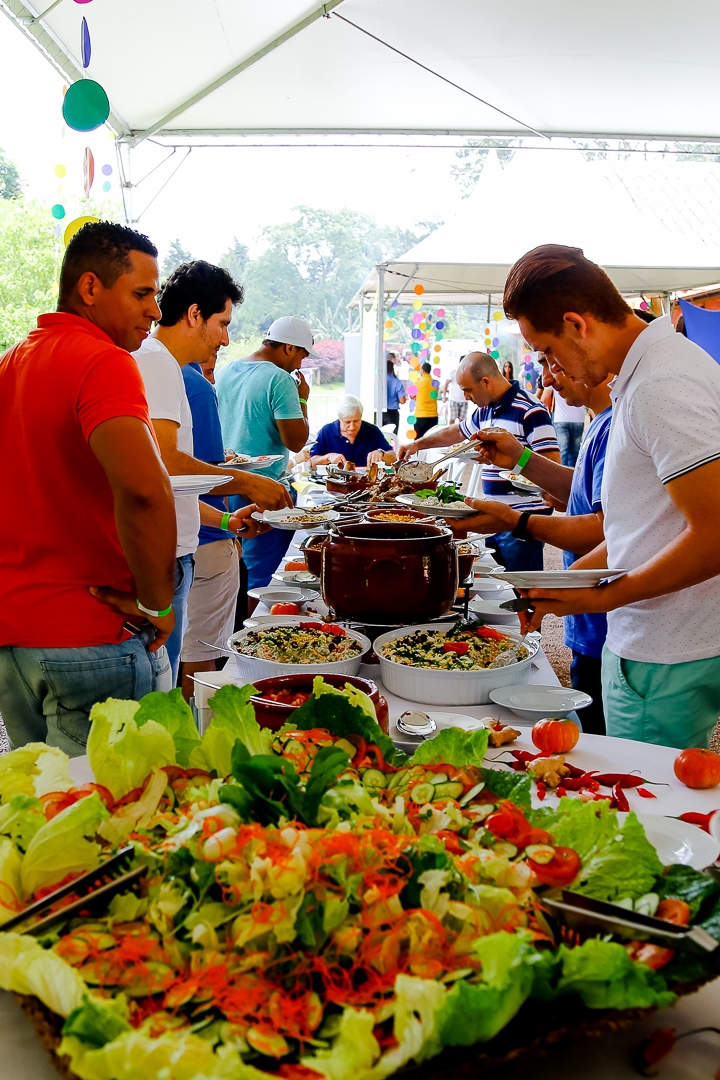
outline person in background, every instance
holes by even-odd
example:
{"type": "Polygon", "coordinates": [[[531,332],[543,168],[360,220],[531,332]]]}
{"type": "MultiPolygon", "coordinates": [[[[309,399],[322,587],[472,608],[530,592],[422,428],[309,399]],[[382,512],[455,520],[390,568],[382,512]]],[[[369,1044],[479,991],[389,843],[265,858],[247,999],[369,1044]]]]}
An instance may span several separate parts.
{"type": "Polygon", "coordinates": [[[505,379],[507,379],[511,384],[514,380],[514,369],[512,363],[509,361],[505,361],[502,368],[502,374],[505,379]]]}
{"type": "Polygon", "coordinates": [[[602,660],[603,695],[609,735],[679,747],[707,747],[720,711],[720,548],[717,539],[720,528],[720,367],[707,353],[678,334],[667,316],[647,324],[633,313],[606,274],[577,248],[548,244],[525,254],[510,270],[503,299],[507,316],[517,319],[521,332],[534,349],[545,353],[550,367],[595,388],[613,374],[613,413],[606,454],[602,492],[605,542],[576,563],[576,568],[617,569],[628,571],[592,589],[530,590],[535,610],[528,625],[535,628],[548,611],[560,616],[607,612],[608,632],[602,660]]]}
{"type": "Polygon", "coordinates": [[[363,405],[359,398],[352,395],[345,395],[338,404],[338,420],[328,424],[321,428],[310,451],[312,465],[328,463],[343,467],[349,462],[357,466],[363,467],[382,461],[388,464],[396,460],[396,455],[380,429],[375,425],[362,420],[363,405]]]}
{"type": "MultiPolygon", "coordinates": [[[[464,394],[457,382],[457,368],[455,368],[446,381],[443,388],[443,399],[448,403],[449,409],[449,423],[451,424],[459,422],[465,419],[467,412],[468,404],[464,394]]],[[[463,362],[464,356],[461,356],[459,362],[463,362]]]]}
{"type": "MultiPolygon", "coordinates": [[[[527,448],[558,462],[560,458],[557,442],[549,414],[537,399],[521,388],[517,382],[510,383],[501,375],[495,362],[486,352],[474,352],[466,355],[458,370],[457,378],[467,400],[472,401],[477,407],[465,421],[441,429],[400,448],[399,457],[402,461],[419,450],[453,445],[476,435],[483,427],[503,428],[511,433],[527,448]]],[[[507,531],[502,531],[486,541],[487,546],[495,549],[499,562],[509,570],[541,570],[543,566],[543,543],[537,540],[523,541],[507,531]]],[[[511,495],[514,490],[511,484],[500,477],[498,467],[485,463],[482,470],[483,491],[492,497],[511,495]]]]}
{"type": "MultiPolygon", "coordinates": [[[[601,492],[605,455],[611,420],[610,391],[606,381],[593,389],[559,372],[551,373],[545,357],[539,359],[544,387],[550,387],[569,404],[586,406],[591,417],[574,470],[534,453],[522,470],[524,475],[542,488],[565,512],[565,516],[547,516],[521,512],[501,502],[467,500],[479,511],[477,518],[463,519],[463,527],[482,531],[508,530],[522,540],[539,540],[563,549],[563,567],[570,568],[578,557],[594,549],[604,538],[601,492]]],[[[565,644],[572,650],[571,681],[574,688],[590,695],[593,703],[581,712],[583,732],[604,736],[606,730],[602,699],[601,660],[607,629],[605,614],[568,615],[564,621],[565,644]]],[[[490,463],[514,470],[523,451],[522,443],[509,433],[501,432],[485,436],[489,441],[481,443],[481,455],[490,463]]]]}
{"type": "Polygon", "coordinates": [[[586,414],[584,407],[570,405],[564,396],[554,392],[554,388],[544,379],[543,384],[544,390],[548,390],[552,396],[551,406],[543,393],[543,401],[547,406],[552,408],[552,417],[560,450],[562,464],[569,468],[575,468],[583,436],[586,414]]]}
{"type": "Polygon", "coordinates": [[[426,362],[421,367],[421,374],[416,384],[417,389],[415,413],[416,421],[414,427],[417,439],[422,438],[432,428],[438,425],[438,415],[437,396],[432,399],[431,394],[434,390],[430,364],[426,362]]]}
{"type": "Polygon", "coordinates": [[[0,707],[12,748],[45,741],[72,756],[84,754],[92,705],[107,698],[137,699],[154,690],[169,688],[169,663],[164,645],[174,626],[172,606],[176,521],[170,482],[154,441],[141,377],[130,353],[137,348],[160,313],[154,297],[158,290],[157,250],[146,236],[119,225],[99,221],[85,225],[70,241],[61,266],[57,312],[39,316],[37,329],[0,359],[0,446],[4,463],[0,484],[5,511],[0,517],[0,707]]]}
{"type": "MultiPolygon", "coordinates": [[[[288,506],[293,504],[286,476],[290,451],[297,453],[305,447],[309,437],[307,410],[309,387],[299,368],[306,357],[321,358],[314,350],[311,328],[302,319],[285,315],[272,323],[260,348],[248,357],[230,362],[216,373],[216,383],[224,446],[232,446],[236,452],[253,456],[274,455],[279,458],[262,473],[284,484],[288,506]]],[[[243,543],[243,560],[247,568],[249,588],[267,586],[286,552],[294,534],[289,530],[273,529],[243,543]]],[[[234,510],[247,503],[236,496],[230,503],[234,510]]]]}
{"type": "Polygon", "coordinates": [[[395,373],[395,354],[389,352],[387,362],[387,407],[382,416],[382,422],[383,426],[391,424],[396,435],[398,433],[400,418],[400,405],[405,403],[407,399],[404,385],[397,377],[395,373]]]}
{"type": "MultiPolygon", "coordinates": [[[[204,362],[216,357],[219,349],[229,343],[228,330],[234,305],[242,301],[242,293],[227,270],[201,260],[178,265],[159,294],[161,317],[155,333],[142,344],[134,356],[144,380],[150,414],[164,463],[170,475],[203,474],[227,475],[227,470],[219,464],[210,464],[194,454],[193,420],[182,371],[186,364],[204,362]]],[[[197,549],[201,517],[204,524],[223,528],[227,540],[241,528],[255,536],[256,524],[250,517],[252,509],[230,517],[225,511],[203,503],[201,508],[197,496],[178,494],[175,499],[178,527],[174,605],[176,624],[167,644],[175,684],[177,679],[181,648],[187,627],[188,598],[193,578],[194,554],[197,549]]],[[[232,481],[211,492],[222,497],[228,494],[241,493],[263,508],[276,509],[289,503],[286,490],[279,484],[252,473],[238,471],[232,481]]]]}
{"type": "Polygon", "coordinates": [[[215,384],[215,377],[216,357],[207,362],[199,365],[201,371],[206,380],[214,386],[215,384]]]}

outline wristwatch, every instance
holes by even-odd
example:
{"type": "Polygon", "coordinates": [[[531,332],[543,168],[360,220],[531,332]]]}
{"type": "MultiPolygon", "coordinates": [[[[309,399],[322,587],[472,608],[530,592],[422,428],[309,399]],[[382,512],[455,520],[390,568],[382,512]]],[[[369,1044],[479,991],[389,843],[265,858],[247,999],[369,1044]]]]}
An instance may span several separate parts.
{"type": "Polygon", "coordinates": [[[512,536],[522,541],[528,542],[534,539],[527,530],[528,519],[532,516],[530,511],[524,511],[521,514],[515,527],[511,532],[512,536]]]}

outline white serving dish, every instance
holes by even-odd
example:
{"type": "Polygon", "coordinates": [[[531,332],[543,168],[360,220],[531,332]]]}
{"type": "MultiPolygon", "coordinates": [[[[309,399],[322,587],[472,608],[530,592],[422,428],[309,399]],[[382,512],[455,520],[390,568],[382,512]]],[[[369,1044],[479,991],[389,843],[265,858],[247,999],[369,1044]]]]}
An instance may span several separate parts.
{"type": "Polygon", "coordinates": [[[468,611],[480,616],[484,621],[491,620],[495,623],[502,624],[501,628],[504,632],[507,626],[519,626],[519,619],[516,613],[502,609],[500,605],[514,598],[514,593],[510,593],[506,596],[500,594],[498,598],[492,598],[481,596],[473,597],[468,604],[468,611]]]}
{"type": "MultiPolygon", "coordinates": [[[[498,687],[521,684],[528,681],[533,660],[539,649],[537,640],[527,639],[525,643],[529,653],[528,657],[516,663],[500,668],[475,671],[443,671],[400,664],[381,655],[382,645],[421,630],[434,631],[451,630],[455,622],[431,623],[404,627],[379,636],[375,642],[375,650],[380,662],[382,682],[392,694],[405,699],[433,705],[456,706],[485,704],[490,701],[490,692],[498,687]]],[[[498,629],[516,642],[520,640],[521,632],[500,625],[498,629]]]]}
{"type": "Polygon", "coordinates": [[[316,590],[320,590],[320,579],[314,575],[309,574],[309,572],[295,571],[280,571],[272,574],[272,579],[280,584],[280,588],[284,585],[299,588],[303,590],[309,589],[316,590]],[[298,580],[297,574],[308,573],[308,577],[298,580]]]}
{"type": "Polygon", "coordinates": [[[248,590],[248,596],[265,604],[269,607],[276,603],[289,603],[302,604],[316,598],[316,594],[310,591],[304,591],[300,588],[283,587],[261,587],[248,590]]]}
{"type": "Polygon", "coordinates": [[[283,460],[283,455],[266,455],[258,457],[253,457],[246,455],[238,455],[239,461],[225,461],[225,466],[236,470],[247,471],[260,471],[270,467],[274,463],[283,460]]]}
{"type": "MultiPolygon", "coordinates": [[[[236,645],[246,638],[253,628],[246,628],[233,634],[227,643],[227,647],[233,655],[239,674],[248,681],[279,675],[302,673],[322,674],[329,673],[352,675],[358,674],[364,654],[372,650],[372,644],[367,637],[354,630],[346,629],[347,636],[361,642],[362,650],[357,656],[344,660],[315,664],[292,664],[246,656],[237,651],[236,645]]],[[[302,622],[315,621],[322,622],[320,618],[290,616],[267,619],[256,629],[269,629],[273,626],[297,625],[302,622]]]]}
{"type": "Polygon", "coordinates": [[[497,581],[492,577],[476,577],[471,587],[471,591],[476,594],[485,598],[501,601],[515,598],[515,591],[504,581],[497,581]]]}
{"type": "Polygon", "coordinates": [[[593,699],[587,693],[560,686],[533,684],[521,686],[502,687],[490,692],[490,701],[509,709],[520,718],[532,722],[536,722],[547,717],[565,718],[572,712],[589,706],[593,699]]]}
{"type": "Polygon", "coordinates": [[[700,871],[710,865],[716,860],[720,851],[720,844],[715,837],[696,826],[675,818],[656,815],[637,814],[637,816],[645,831],[647,838],[656,849],[661,862],[665,865],[686,865],[700,871]]]}

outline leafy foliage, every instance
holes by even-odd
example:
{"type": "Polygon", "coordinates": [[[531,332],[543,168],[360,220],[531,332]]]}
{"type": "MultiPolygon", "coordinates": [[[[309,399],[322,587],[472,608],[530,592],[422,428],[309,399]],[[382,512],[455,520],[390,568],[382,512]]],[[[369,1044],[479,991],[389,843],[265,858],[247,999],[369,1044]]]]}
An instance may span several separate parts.
{"type": "MultiPolygon", "coordinates": [[[[23,339],[35,325],[37,315],[55,308],[60,251],[53,234],[52,220],[46,207],[39,202],[21,197],[1,197],[0,202],[0,352],[23,339]]],[[[2,162],[0,158],[0,193],[3,189],[2,162]]]]}
{"type": "Polygon", "coordinates": [[[452,176],[457,180],[464,192],[463,198],[468,197],[476,186],[492,148],[496,150],[499,161],[503,167],[514,157],[516,150],[511,148],[513,143],[522,146],[522,140],[507,138],[488,137],[480,139],[469,139],[467,147],[457,151],[455,155],[459,163],[451,167],[452,176]]]}
{"type": "Polygon", "coordinates": [[[193,260],[194,256],[183,247],[179,239],[177,237],[170,245],[161,267],[161,281],[165,281],[178,266],[182,264],[193,260]]]}
{"type": "Polygon", "coordinates": [[[0,198],[5,199],[15,199],[20,197],[23,193],[21,180],[16,166],[14,162],[6,156],[4,152],[0,148],[0,198]]]}

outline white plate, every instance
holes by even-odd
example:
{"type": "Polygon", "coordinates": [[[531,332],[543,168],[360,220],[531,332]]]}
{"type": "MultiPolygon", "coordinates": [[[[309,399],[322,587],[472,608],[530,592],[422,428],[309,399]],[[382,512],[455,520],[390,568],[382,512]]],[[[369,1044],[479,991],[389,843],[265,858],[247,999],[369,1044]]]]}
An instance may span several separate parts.
{"type": "Polygon", "coordinates": [[[275,603],[292,603],[301,604],[317,598],[315,593],[297,588],[281,588],[262,587],[258,588],[249,589],[247,595],[264,603],[269,607],[275,603]]]}
{"type": "Polygon", "coordinates": [[[295,531],[299,530],[312,531],[336,519],[340,516],[337,510],[329,510],[316,514],[308,514],[301,509],[291,510],[254,512],[251,516],[256,520],[269,524],[275,529],[295,531]]]}
{"type": "Polygon", "coordinates": [[[427,500],[421,499],[413,493],[412,495],[401,495],[397,497],[397,502],[407,505],[415,509],[419,509],[431,516],[460,518],[471,516],[477,513],[475,509],[466,505],[465,503],[452,503],[445,506],[438,506],[428,505],[427,500]]]}
{"type": "Polygon", "coordinates": [[[698,827],[675,818],[653,815],[637,814],[638,818],[644,829],[648,839],[656,849],[661,862],[665,865],[674,864],[687,865],[697,870],[701,870],[713,863],[719,855],[720,843],[709,834],[698,827]]]}
{"type": "Polygon", "coordinates": [[[258,457],[252,457],[245,455],[237,455],[241,458],[247,458],[243,461],[233,462],[225,462],[224,466],[237,470],[246,471],[259,471],[267,468],[276,462],[283,460],[283,455],[269,455],[258,457]]]}
{"type": "Polygon", "coordinates": [[[499,474],[500,478],[510,483],[515,489],[529,493],[539,493],[543,490],[538,485],[507,470],[502,470],[499,474]]]}
{"type": "Polygon", "coordinates": [[[556,589],[583,588],[596,587],[603,580],[625,574],[628,570],[618,569],[588,570],[558,570],[514,572],[502,571],[493,572],[493,576],[508,582],[514,587],[520,589],[544,588],[549,590],[556,589]]]}
{"type": "Polygon", "coordinates": [[[512,599],[516,596],[514,590],[505,581],[496,581],[491,577],[477,577],[471,587],[473,593],[495,600],[500,600],[512,599]]]}
{"type": "Polygon", "coordinates": [[[566,717],[573,711],[589,706],[593,699],[583,692],[559,686],[532,684],[522,686],[506,687],[491,691],[490,700],[497,704],[508,708],[520,718],[534,722],[546,717],[566,717]]]}
{"type": "Polygon", "coordinates": [[[303,589],[320,589],[320,579],[314,575],[310,575],[307,579],[298,580],[296,575],[310,572],[294,571],[287,572],[278,572],[272,575],[273,580],[281,584],[285,584],[303,589]]]}
{"type": "Polygon", "coordinates": [[[206,494],[215,488],[233,481],[235,477],[229,474],[188,474],[170,476],[171,487],[174,495],[195,496],[206,494]]]}
{"type": "Polygon", "coordinates": [[[516,613],[504,610],[500,606],[505,600],[492,599],[485,597],[477,597],[470,600],[468,606],[468,610],[480,616],[485,619],[491,619],[495,622],[509,625],[510,626],[519,626],[519,619],[516,613]]]}

